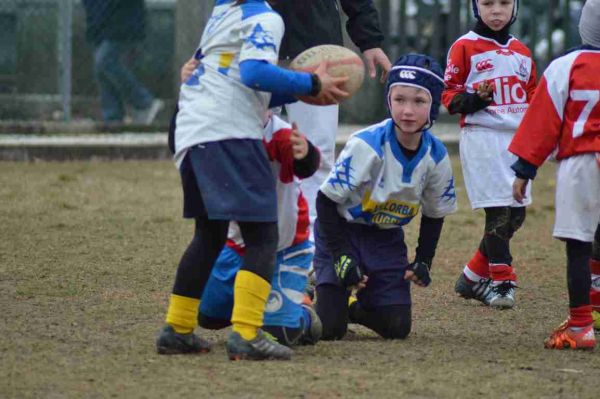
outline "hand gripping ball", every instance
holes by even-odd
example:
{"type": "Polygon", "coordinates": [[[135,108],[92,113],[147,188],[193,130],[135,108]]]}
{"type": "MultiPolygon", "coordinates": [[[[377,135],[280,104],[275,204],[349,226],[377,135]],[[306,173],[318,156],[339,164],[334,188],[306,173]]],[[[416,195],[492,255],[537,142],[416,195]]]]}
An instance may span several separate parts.
{"type": "MultiPolygon", "coordinates": [[[[291,62],[290,67],[292,70],[314,73],[323,60],[328,61],[327,72],[334,77],[349,77],[349,80],[341,87],[352,96],[361,86],[363,82],[365,73],[365,67],[361,57],[351,50],[341,46],[335,45],[320,45],[308,49],[301,53],[291,62]]],[[[330,103],[325,99],[318,96],[296,96],[302,101],[310,104],[319,105],[329,105],[330,103]]]]}

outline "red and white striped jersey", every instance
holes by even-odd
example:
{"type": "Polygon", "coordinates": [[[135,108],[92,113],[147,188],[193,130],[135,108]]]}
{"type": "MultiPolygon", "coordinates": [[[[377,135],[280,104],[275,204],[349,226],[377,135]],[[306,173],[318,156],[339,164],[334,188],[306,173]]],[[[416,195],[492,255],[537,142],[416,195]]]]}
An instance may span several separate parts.
{"type": "Polygon", "coordinates": [[[470,93],[475,93],[479,85],[485,82],[494,86],[493,99],[492,103],[484,109],[471,114],[462,114],[460,126],[475,125],[496,130],[516,130],[527,108],[536,86],[536,69],[530,50],[523,44],[512,36],[504,46],[495,41],[471,31],[458,39],[449,50],[445,75],[445,82],[447,87],[442,96],[442,102],[448,108],[455,95],[465,92],[470,93]]]}
{"type": "Polygon", "coordinates": [[[600,50],[580,49],[569,53],[553,61],[544,73],[537,91],[524,118],[511,143],[509,151],[539,167],[558,146],[557,161],[578,154],[600,151],[600,50]]]}
{"type": "MultiPolygon", "coordinates": [[[[264,130],[264,141],[276,181],[277,202],[278,210],[278,226],[279,238],[277,252],[305,241],[309,238],[309,218],[308,205],[300,189],[300,179],[294,176],[294,160],[290,138],[292,130],[289,124],[273,114],[264,130]]],[[[239,226],[236,222],[230,222],[227,245],[242,255],[244,246],[239,226]]]]}

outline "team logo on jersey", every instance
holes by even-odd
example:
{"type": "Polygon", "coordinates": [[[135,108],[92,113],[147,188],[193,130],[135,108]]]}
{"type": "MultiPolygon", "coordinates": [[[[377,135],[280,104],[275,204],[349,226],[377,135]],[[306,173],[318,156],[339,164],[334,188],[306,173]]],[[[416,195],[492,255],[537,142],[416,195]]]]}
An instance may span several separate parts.
{"type": "Polygon", "coordinates": [[[419,205],[391,199],[381,203],[366,199],[362,203],[363,215],[369,215],[369,222],[376,224],[389,224],[404,225],[414,218],[418,212],[419,205]]]}
{"type": "Polygon", "coordinates": [[[445,70],[445,80],[449,80],[453,77],[451,76],[457,74],[460,72],[460,68],[454,64],[449,62],[445,70]]]}
{"type": "Polygon", "coordinates": [[[527,102],[527,93],[523,86],[522,82],[515,76],[510,76],[493,79],[494,90],[493,95],[493,105],[501,105],[522,104],[527,102]]]}
{"type": "Polygon", "coordinates": [[[453,203],[456,199],[456,196],[454,183],[454,179],[452,177],[449,181],[448,179],[448,184],[445,188],[444,191],[440,197],[440,199],[443,199],[447,201],[452,201],[453,203]]]}
{"type": "Polygon", "coordinates": [[[600,291],[600,277],[596,278],[594,278],[591,285],[592,289],[596,291],[600,291]]]}
{"type": "Polygon", "coordinates": [[[390,224],[402,226],[410,222],[418,212],[420,205],[393,199],[389,199],[383,202],[378,202],[371,199],[371,192],[366,192],[361,205],[347,210],[355,220],[361,218],[368,223],[379,224],[390,224]]]}
{"type": "Polygon", "coordinates": [[[247,42],[249,42],[255,47],[260,50],[271,49],[276,52],[277,50],[273,36],[270,32],[263,29],[262,25],[259,23],[255,26],[251,35],[247,38],[247,42]]]}
{"type": "Polygon", "coordinates": [[[528,69],[527,67],[527,63],[526,59],[521,59],[518,71],[516,72],[522,79],[526,80],[528,79],[530,74],[528,69]]]}
{"type": "Polygon", "coordinates": [[[346,188],[351,191],[357,187],[350,182],[353,178],[351,172],[355,170],[351,166],[352,156],[346,158],[335,164],[334,168],[332,171],[333,176],[329,178],[328,183],[330,184],[335,188],[336,184],[339,184],[342,189],[346,188]]]}
{"type": "Polygon", "coordinates": [[[265,306],[265,312],[273,313],[281,309],[283,305],[283,300],[282,295],[278,292],[274,290],[273,289],[270,293],[265,306]]]}
{"type": "Polygon", "coordinates": [[[475,66],[478,73],[490,71],[494,69],[494,66],[491,59],[485,59],[478,62],[477,62],[475,66]]]}
{"type": "MultiPolygon", "coordinates": [[[[498,106],[509,105],[516,105],[525,104],[527,101],[527,93],[523,85],[524,84],[517,76],[510,76],[506,77],[501,77],[486,81],[492,84],[494,90],[493,93],[493,100],[492,105],[498,106]]],[[[515,109],[509,112],[520,113],[525,112],[519,108],[519,110],[515,109]]],[[[485,81],[480,82],[475,84],[473,89],[477,90],[478,86],[485,81]]],[[[487,107],[486,112],[491,112],[487,107]]]]}

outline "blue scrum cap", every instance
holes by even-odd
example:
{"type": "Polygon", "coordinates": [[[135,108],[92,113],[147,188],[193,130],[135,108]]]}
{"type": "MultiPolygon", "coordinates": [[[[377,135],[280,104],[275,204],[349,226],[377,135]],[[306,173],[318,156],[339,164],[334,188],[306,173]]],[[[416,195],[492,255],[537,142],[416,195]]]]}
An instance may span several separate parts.
{"type": "Polygon", "coordinates": [[[385,90],[386,104],[390,110],[390,91],[393,86],[399,85],[403,85],[421,88],[428,92],[431,97],[432,102],[429,115],[429,125],[431,126],[436,119],[438,115],[441,102],[441,96],[445,86],[443,76],[443,70],[437,61],[429,56],[421,54],[408,54],[400,57],[394,64],[388,75],[385,90]]]}

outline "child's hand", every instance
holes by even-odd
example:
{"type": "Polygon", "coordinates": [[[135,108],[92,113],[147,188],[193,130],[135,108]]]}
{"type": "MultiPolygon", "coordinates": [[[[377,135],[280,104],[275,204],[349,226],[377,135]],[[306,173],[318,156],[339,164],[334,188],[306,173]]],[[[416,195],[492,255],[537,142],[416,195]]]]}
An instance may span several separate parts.
{"type": "Polygon", "coordinates": [[[368,279],[362,272],[358,264],[358,262],[352,255],[340,255],[334,263],[334,270],[342,286],[348,288],[356,287],[360,289],[364,288],[368,279]]]}
{"type": "Polygon", "coordinates": [[[492,95],[494,88],[493,84],[485,82],[480,83],[477,88],[477,93],[481,100],[488,102],[492,102],[492,95]]]}
{"type": "Polygon", "coordinates": [[[180,71],[181,83],[184,83],[189,78],[200,63],[201,62],[197,60],[193,57],[192,57],[183,65],[180,71]]]}
{"type": "Polygon", "coordinates": [[[363,275],[361,279],[357,284],[356,286],[356,290],[357,292],[365,288],[368,281],[368,277],[367,275],[363,275]]]}
{"type": "Polygon", "coordinates": [[[336,104],[349,96],[349,93],[343,90],[342,87],[349,79],[347,76],[343,77],[332,77],[327,71],[328,65],[328,61],[322,61],[314,73],[318,76],[321,85],[321,89],[319,93],[316,97],[324,100],[323,103],[332,104],[336,104]]]}
{"type": "Polygon", "coordinates": [[[513,189],[512,187],[513,195],[514,199],[519,203],[523,203],[523,202],[526,197],[526,188],[528,183],[528,179],[524,179],[517,177],[516,177],[513,183],[513,189]]]}
{"type": "Polygon", "coordinates": [[[410,264],[409,265],[405,273],[404,279],[409,280],[418,285],[422,287],[427,287],[431,283],[430,270],[430,266],[425,262],[417,261],[410,264]]]}
{"type": "Polygon", "coordinates": [[[290,139],[292,145],[293,155],[294,159],[299,160],[305,158],[308,153],[309,148],[308,143],[306,139],[299,131],[296,123],[292,121],[292,133],[290,139]]]}

